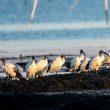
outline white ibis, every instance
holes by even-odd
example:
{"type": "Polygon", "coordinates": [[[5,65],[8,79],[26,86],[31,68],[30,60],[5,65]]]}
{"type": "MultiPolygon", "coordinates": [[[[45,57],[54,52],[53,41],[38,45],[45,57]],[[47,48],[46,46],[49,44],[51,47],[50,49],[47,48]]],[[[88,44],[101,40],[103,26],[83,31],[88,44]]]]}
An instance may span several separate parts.
{"type": "Polygon", "coordinates": [[[26,78],[27,80],[33,78],[33,75],[34,77],[37,70],[35,69],[37,69],[36,66],[35,58],[36,57],[32,56],[32,62],[29,62],[26,66],[26,71],[27,75],[26,78]]]}
{"type": "Polygon", "coordinates": [[[3,68],[5,72],[8,76],[12,78],[12,80],[18,80],[22,78],[22,75],[20,74],[18,69],[16,65],[10,63],[6,63],[4,58],[3,60],[2,58],[2,62],[3,68]]]}
{"type": "Polygon", "coordinates": [[[79,69],[81,63],[84,59],[86,55],[83,50],[80,50],[80,55],[73,59],[71,62],[70,70],[68,71],[74,71],[79,69]]]}
{"type": "Polygon", "coordinates": [[[42,76],[45,72],[46,74],[46,72],[48,68],[48,60],[46,56],[44,56],[36,65],[37,71],[36,69],[37,73],[36,71],[36,77],[35,75],[36,79],[39,75],[42,76]]]}
{"type": "Polygon", "coordinates": [[[89,68],[89,63],[91,59],[92,58],[86,57],[85,57],[83,61],[82,61],[80,66],[79,71],[78,73],[83,72],[87,72],[89,68]]]}
{"type": "Polygon", "coordinates": [[[56,57],[55,61],[54,59],[51,65],[50,66],[49,70],[46,72],[56,72],[57,73],[61,68],[65,62],[65,58],[62,54],[61,56],[56,57]]]}
{"type": "Polygon", "coordinates": [[[89,64],[89,67],[90,71],[95,71],[97,74],[97,72],[101,66],[105,58],[104,54],[108,55],[109,56],[107,53],[102,50],[100,50],[99,53],[99,55],[93,58],[92,59],[89,64]]]}

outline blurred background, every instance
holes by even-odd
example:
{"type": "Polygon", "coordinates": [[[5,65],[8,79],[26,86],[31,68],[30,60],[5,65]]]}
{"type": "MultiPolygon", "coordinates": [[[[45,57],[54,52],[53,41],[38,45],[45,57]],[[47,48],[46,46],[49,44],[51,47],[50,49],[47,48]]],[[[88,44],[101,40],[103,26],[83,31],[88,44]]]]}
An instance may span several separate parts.
{"type": "MultiPolygon", "coordinates": [[[[100,49],[103,49],[108,50],[110,46],[110,29],[106,27],[105,19],[104,0],[67,0],[38,0],[38,4],[36,8],[35,14],[31,25],[30,24],[30,17],[33,5],[33,0],[0,0],[0,46],[1,56],[3,56],[8,54],[12,55],[13,53],[12,52],[16,53],[19,52],[24,52],[28,51],[28,53],[37,52],[40,54],[40,52],[44,52],[43,54],[48,51],[48,53],[56,53],[55,51],[56,49],[58,53],[75,53],[79,52],[79,49],[86,49],[88,52],[92,50],[96,52],[100,49]]],[[[110,16],[110,12],[109,10],[109,14],[110,16]]],[[[110,5],[110,0],[109,3],[110,5]]]]}

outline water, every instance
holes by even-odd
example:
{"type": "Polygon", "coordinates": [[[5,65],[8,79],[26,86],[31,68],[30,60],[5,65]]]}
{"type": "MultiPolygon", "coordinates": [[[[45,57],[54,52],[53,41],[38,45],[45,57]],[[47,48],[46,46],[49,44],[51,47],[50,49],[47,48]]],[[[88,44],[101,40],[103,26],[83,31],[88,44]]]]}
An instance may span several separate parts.
{"type": "MultiPolygon", "coordinates": [[[[74,10],[70,13],[68,13],[70,7],[74,0],[63,0],[63,3],[62,0],[48,0],[42,1],[44,0],[39,0],[38,5],[38,7],[35,14],[34,21],[35,22],[40,23],[57,22],[74,22],[79,21],[77,22],[86,21],[102,21],[105,19],[104,8],[104,1],[102,0],[91,0],[93,1],[87,0],[80,0],[78,4],[76,6],[74,10]]],[[[27,23],[29,22],[29,18],[32,8],[32,4],[33,4],[32,0],[10,0],[12,1],[6,0],[1,0],[0,7],[0,14],[1,12],[0,22],[1,24],[5,23],[27,23]]],[[[110,4],[110,1],[109,2],[110,4]]]]}
{"type": "MultiPolygon", "coordinates": [[[[31,53],[36,51],[40,51],[39,54],[41,54],[44,50],[49,52],[48,53],[53,53],[52,49],[54,49],[55,53],[60,51],[64,53],[68,52],[73,53],[71,51],[72,47],[75,52],[81,48],[85,49],[90,52],[92,50],[91,49],[97,53],[98,49],[102,49],[109,50],[110,44],[109,45],[110,39],[110,27],[107,28],[105,24],[104,1],[105,0],[91,0],[93,1],[87,0],[80,0],[78,4],[77,4],[72,12],[68,12],[72,4],[75,0],[44,0],[46,1],[40,0],[38,1],[38,5],[32,24],[29,24],[29,19],[31,12],[33,3],[32,0],[1,0],[0,7],[0,49],[1,53],[0,56],[9,55],[15,55],[15,53],[23,52],[26,54],[31,53]],[[28,51],[27,53],[25,52],[28,51]],[[51,52],[50,51],[51,48],[51,52]]],[[[110,16],[110,12],[109,10],[109,14],[110,16]]],[[[109,3],[110,5],[110,0],[109,3]]]]}

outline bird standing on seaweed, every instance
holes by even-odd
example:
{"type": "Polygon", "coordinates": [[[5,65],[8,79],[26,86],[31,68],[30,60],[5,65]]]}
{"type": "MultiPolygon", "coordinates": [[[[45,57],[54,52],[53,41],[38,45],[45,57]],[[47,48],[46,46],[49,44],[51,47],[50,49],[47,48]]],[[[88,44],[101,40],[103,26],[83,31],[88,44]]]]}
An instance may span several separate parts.
{"type": "Polygon", "coordinates": [[[48,61],[47,56],[44,56],[40,61],[36,63],[36,68],[37,68],[36,72],[37,71],[35,76],[37,79],[38,76],[42,76],[45,72],[46,74],[46,72],[48,68],[48,61]]]}
{"type": "Polygon", "coordinates": [[[64,55],[60,55],[62,56],[59,56],[54,60],[53,61],[49,68],[48,68],[47,72],[56,72],[57,73],[61,68],[65,62],[65,58],[64,55]]]}
{"type": "Polygon", "coordinates": [[[2,62],[3,68],[5,72],[8,76],[10,78],[12,78],[12,80],[19,80],[19,79],[23,78],[18,69],[16,65],[10,63],[6,63],[4,58],[3,60],[2,58],[2,62]]]}
{"type": "Polygon", "coordinates": [[[109,56],[110,57],[107,53],[102,50],[99,51],[99,56],[97,56],[91,59],[91,60],[89,64],[89,70],[91,71],[95,71],[97,74],[97,72],[103,63],[103,62],[105,58],[104,54],[109,56]]]}
{"type": "Polygon", "coordinates": [[[26,78],[27,80],[33,78],[34,75],[35,77],[37,67],[36,69],[36,66],[35,57],[33,55],[32,57],[32,62],[29,62],[26,66],[26,71],[27,75],[26,78]]]}
{"type": "Polygon", "coordinates": [[[83,50],[80,50],[80,55],[75,58],[71,61],[71,65],[69,71],[75,71],[79,69],[81,63],[84,59],[86,55],[83,50]]]}

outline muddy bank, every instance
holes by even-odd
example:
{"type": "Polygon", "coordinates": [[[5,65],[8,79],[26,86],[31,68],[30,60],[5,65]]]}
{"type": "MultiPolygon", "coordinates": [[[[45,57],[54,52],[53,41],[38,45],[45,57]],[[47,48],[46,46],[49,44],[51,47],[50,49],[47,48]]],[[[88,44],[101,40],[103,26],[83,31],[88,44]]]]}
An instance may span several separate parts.
{"type": "Polygon", "coordinates": [[[30,93],[47,92],[59,92],[81,90],[93,90],[110,89],[110,69],[103,69],[98,72],[98,75],[97,75],[93,72],[88,73],[76,74],[75,73],[59,75],[53,75],[42,77],[37,78],[37,79],[28,80],[23,79],[19,81],[15,81],[3,79],[0,79],[0,93],[30,93]]]}
{"type": "Polygon", "coordinates": [[[45,76],[46,77],[40,77],[36,79],[28,80],[23,79],[19,81],[5,80],[7,79],[1,78],[0,81],[0,110],[7,110],[7,108],[13,110],[39,110],[65,110],[63,109],[70,110],[77,110],[81,109],[90,110],[109,110],[110,106],[110,69],[104,69],[99,71],[97,76],[94,72],[78,74],[73,73],[69,74],[45,76]],[[84,91],[84,90],[88,90],[89,91],[84,91]]]}

